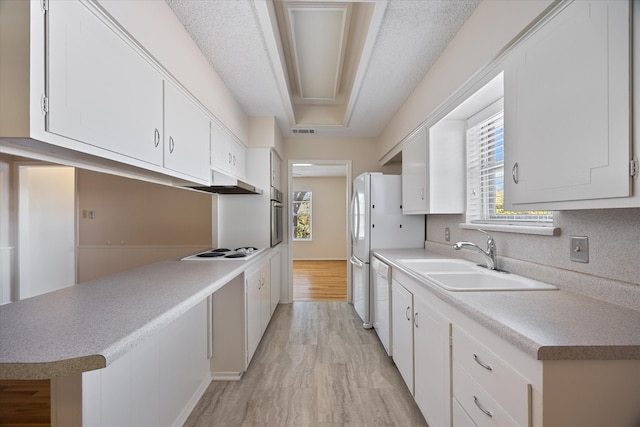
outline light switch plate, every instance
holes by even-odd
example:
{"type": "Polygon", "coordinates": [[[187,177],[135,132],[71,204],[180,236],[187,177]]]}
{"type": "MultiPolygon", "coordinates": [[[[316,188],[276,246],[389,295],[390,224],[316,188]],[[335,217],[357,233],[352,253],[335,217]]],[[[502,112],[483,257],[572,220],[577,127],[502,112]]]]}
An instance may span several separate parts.
{"type": "Polygon", "coordinates": [[[589,261],[588,237],[580,236],[570,236],[570,260],[575,262],[588,263],[589,261]]]}
{"type": "Polygon", "coordinates": [[[450,240],[450,229],[451,228],[447,227],[445,229],[445,241],[449,242],[450,240]]]}

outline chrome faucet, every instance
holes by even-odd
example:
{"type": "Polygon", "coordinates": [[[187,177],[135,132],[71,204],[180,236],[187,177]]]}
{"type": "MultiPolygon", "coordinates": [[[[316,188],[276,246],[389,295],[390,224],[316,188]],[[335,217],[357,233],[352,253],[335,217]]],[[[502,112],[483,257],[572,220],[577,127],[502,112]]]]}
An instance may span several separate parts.
{"type": "Polygon", "coordinates": [[[465,248],[473,249],[481,253],[484,259],[486,264],[486,268],[492,270],[497,270],[497,249],[494,240],[491,235],[483,230],[478,229],[477,231],[484,233],[487,237],[487,249],[486,251],[481,248],[473,242],[463,241],[458,242],[453,245],[454,250],[459,250],[465,248]]]}

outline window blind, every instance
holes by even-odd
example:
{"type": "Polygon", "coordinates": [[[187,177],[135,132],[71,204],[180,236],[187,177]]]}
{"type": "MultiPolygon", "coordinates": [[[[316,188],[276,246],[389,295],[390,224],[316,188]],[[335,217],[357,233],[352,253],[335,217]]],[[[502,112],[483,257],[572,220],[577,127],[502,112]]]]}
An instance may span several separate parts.
{"type": "Polygon", "coordinates": [[[468,121],[475,123],[467,129],[467,221],[479,223],[533,223],[541,225],[549,225],[553,222],[552,212],[540,211],[510,212],[504,210],[504,142],[503,109],[495,112],[495,106],[477,114],[486,116],[479,120],[476,116],[468,121]]]}

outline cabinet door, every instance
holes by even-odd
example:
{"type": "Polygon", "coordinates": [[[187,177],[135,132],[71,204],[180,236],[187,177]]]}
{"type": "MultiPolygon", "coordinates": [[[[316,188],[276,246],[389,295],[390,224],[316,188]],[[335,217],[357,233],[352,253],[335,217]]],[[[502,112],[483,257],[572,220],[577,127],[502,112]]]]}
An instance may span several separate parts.
{"type": "Polygon", "coordinates": [[[232,162],[230,166],[230,173],[234,176],[241,179],[245,179],[246,175],[246,150],[244,146],[236,141],[232,141],[230,145],[230,149],[231,157],[232,162]]]}
{"type": "Polygon", "coordinates": [[[279,252],[270,259],[270,282],[271,304],[270,310],[272,315],[280,301],[281,283],[281,256],[279,252]]]}
{"type": "Polygon", "coordinates": [[[392,337],[393,347],[392,352],[394,361],[409,390],[413,395],[414,389],[414,363],[413,324],[412,320],[413,312],[413,297],[412,293],[403,287],[399,282],[393,281],[392,286],[392,337]]]}
{"type": "Polygon", "coordinates": [[[222,127],[212,120],[211,125],[210,158],[210,165],[222,172],[229,172],[229,168],[231,160],[230,142],[231,138],[222,127]]]}
{"type": "Polygon", "coordinates": [[[261,299],[261,294],[260,289],[261,285],[260,272],[259,270],[247,275],[245,280],[246,316],[246,322],[247,358],[246,363],[248,367],[262,336],[261,299]]]}
{"type": "Polygon", "coordinates": [[[402,191],[403,213],[424,213],[428,205],[426,185],[427,185],[427,133],[426,128],[423,128],[408,141],[403,148],[402,153],[402,191]]]}
{"type": "Polygon", "coordinates": [[[505,207],[517,209],[540,207],[553,210],[554,205],[541,203],[621,197],[629,197],[631,189],[630,165],[630,38],[629,17],[630,1],[576,1],[571,3],[533,34],[515,52],[505,68],[505,207]]]}
{"type": "Polygon", "coordinates": [[[444,426],[451,425],[450,328],[450,322],[420,298],[415,297],[414,332],[415,365],[414,369],[415,385],[415,399],[427,423],[434,426],[444,426]]]}
{"type": "Polygon", "coordinates": [[[281,190],[281,169],[282,161],[275,151],[271,151],[270,155],[271,171],[271,186],[281,190]]]}
{"type": "Polygon", "coordinates": [[[82,1],[49,2],[47,43],[48,49],[48,86],[49,108],[47,131],[156,165],[162,165],[163,156],[161,143],[162,121],[162,77],[134,48],[96,15],[82,1]]]}
{"type": "Polygon", "coordinates": [[[165,80],[164,88],[165,129],[164,136],[164,167],[208,182],[209,178],[209,128],[209,119],[201,109],[190,100],[171,83],[165,80]]]}
{"type": "Polygon", "coordinates": [[[262,267],[261,272],[261,279],[262,283],[260,288],[261,296],[261,336],[265,331],[271,318],[271,287],[269,265],[268,263],[262,267]]]}

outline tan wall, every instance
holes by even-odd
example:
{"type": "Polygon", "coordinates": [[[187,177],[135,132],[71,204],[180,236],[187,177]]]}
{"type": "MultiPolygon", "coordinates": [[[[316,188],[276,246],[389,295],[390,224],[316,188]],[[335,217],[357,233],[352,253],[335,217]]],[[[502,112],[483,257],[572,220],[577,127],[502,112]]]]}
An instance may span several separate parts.
{"type": "Polygon", "coordinates": [[[78,281],[81,282],[161,260],[180,257],[212,246],[212,213],[217,206],[217,196],[158,185],[130,179],[83,170],[78,170],[78,196],[79,218],[78,281]],[[95,219],[88,219],[89,211],[95,211],[95,219]]]}
{"type": "Polygon", "coordinates": [[[385,128],[379,138],[377,158],[382,158],[415,129],[461,86],[483,67],[490,63],[505,47],[512,40],[551,4],[552,0],[533,0],[523,1],[501,0],[486,0],[481,2],[476,10],[463,26],[433,66],[385,128]]]}
{"type": "Polygon", "coordinates": [[[289,159],[302,160],[352,160],[352,178],[364,172],[382,172],[392,174],[401,174],[401,163],[396,163],[384,166],[379,163],[376,148],[376,139],[372,138],[326,138],[319,135],[289,138],[285,140],[285,156],[283,164],[286,168],[289,159]]]}
{"type": "Polygon", "coordinates": [[[293,178],[293,191],[300,190],[307,190],[312,191],[312,241],[308,242],[297,241],[293,243],[293,259],[300,260],[315,260],[319,259],[328,260],[345,260],[347,257],[346,253],[347,243],[346,218],[347,212],[346,177],[319,177],[315,178],[293,178]]]}

